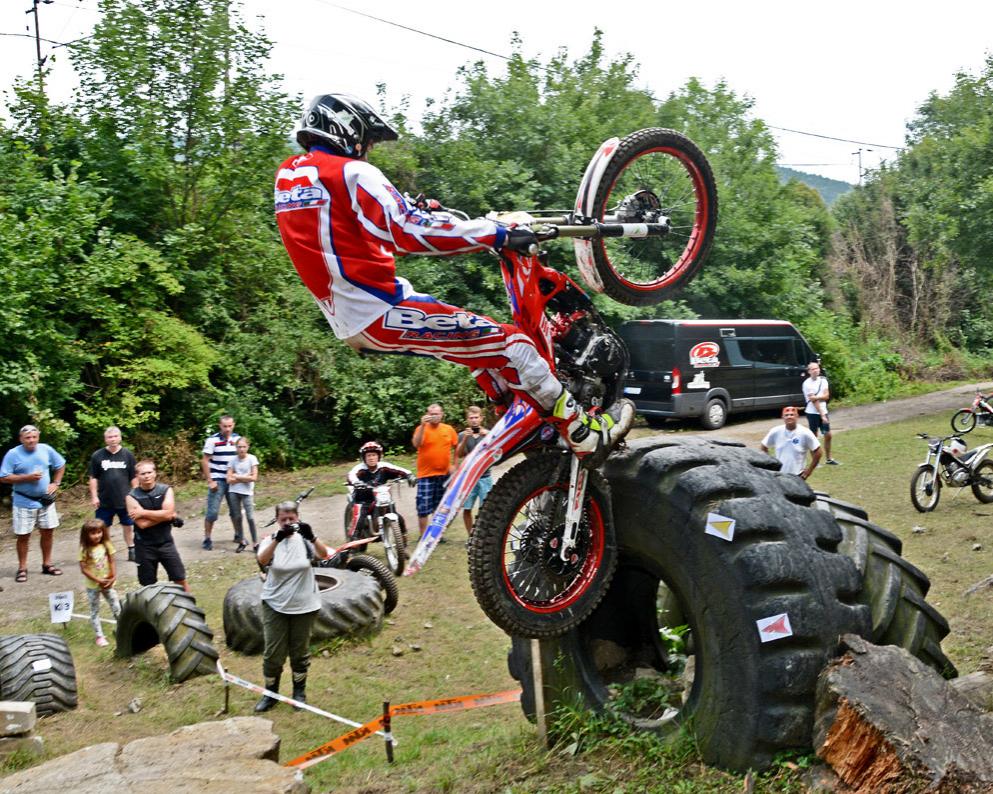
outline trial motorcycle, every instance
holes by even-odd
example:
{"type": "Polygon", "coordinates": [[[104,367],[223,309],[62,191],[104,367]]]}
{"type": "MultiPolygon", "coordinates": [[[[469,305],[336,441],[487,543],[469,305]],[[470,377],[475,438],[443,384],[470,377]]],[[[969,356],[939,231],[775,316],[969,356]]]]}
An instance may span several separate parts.
{"type": "Polygon", "coordinates": [[[346,538],[350,540],[367,538],[374,541],[382,541],[384,553],[390,570],[397,576],[403,574],[407,561],[406,529],[404,520],[396,508],[396,500],[393,489],[398,483],[407,478],[395,478],[387,482],[376,485],[346,483],[349,491],[349,500],[345,508],[344,519],[346,538]],[[358,522],[359,510],[362,505],[354,500],[357,491],[372,492],[373,499],[366,512],[365,521],[358,522]]]}
{"type": "MultiPolygon", "coordinates": [[[[498,255],[514,324],[529,336],[551,369],[588,413],[599,413],[618,399],[630,355],[621,339],[605,322],[589,295],[570,277],[550,267],[544,245],[557,238],[572,238],[579,274],[590,289],[632,306],[656,304],[687,282],[702,264],[712,244],[717,215],[717,193],[711,168],[699,148],[679,132],[655,127],[604,142],[587,167],[571,210],[531,210],[513,220],[530,226],[539,242],[526,256],[506,249],[498,255]]],[[[499,479],[478,514],[468,549],[469,574],[475,597],[488,617],[510,635],[535,638],[563,635],[589,615],[603,596],[618,564],[609,488],[598,471],[574,455],[559,435],[527,401],[505,391],[506,411],[452,476],[441,501],[408,564],[405,576],[419,572],[484,472],[497,463],[520,454],[527,456],[499,479]]]]}
{"type": "Polygon", "coordinates": [[[989,402],[993,395],[987,396],[977,391],[971,407],[957,411],[951,419],[951,425],[954,432],[958,434],[964,434],[970,432],[979,424],[989,427],[993,425],[993,405],[989,402]]]}
{"type": "Polygon", "coordinates": [[[918,512],[932,512],[939,502],[942,487],[962,488],[971,487],[974,496],[982,503],[993,503],[993,460],[988,457],[993,447],[993,443],[984,444],[969,451],[964,441],[958,436],[950,436],[943,438],[933,438],[925,433],[918,433],[918,437],[928,442],[925,461],[919,465],[911,479],[910,488],[911,501],[918,512]]]}

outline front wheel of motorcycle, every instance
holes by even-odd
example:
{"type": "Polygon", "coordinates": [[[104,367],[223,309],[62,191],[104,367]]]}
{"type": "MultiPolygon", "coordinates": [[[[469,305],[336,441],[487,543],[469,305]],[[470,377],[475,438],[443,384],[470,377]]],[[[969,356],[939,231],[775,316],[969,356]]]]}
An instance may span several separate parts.
{"type": "Polygon", "coordinates": [[[959,433],[967,433],[971,431],[975,428],[977,421],[975,413],[970,409],[962,409],[955,413],[951,420],[951,426],[954,432],[959,433]]]}
{"type": "Polygon", "coordinates": [[[718,198],[714,176],[703,152],[687,137],[671,129],[653,128],[636,131],[621,140],[597,187],[593,203],[593,214],[596,220],[606,223],[654,223],[663,217],[669,219],[670,233],[664,237],[605,237],[594,241],[592,251],[594,263],[606,294],[625,305],[640,306],[657,304],[690,280],[703,263],[712,245],[716,227],[718,198]]]}
{"type": "Polygon", "coordinates": [[[935,476],[934,468],[929,465],[920,465],[912,477],[910,487],[911,500],[915,508],[920,512],[932,512],[936,507],[940,499],[941,479],[935,476]]]}
{"type": "Polygon", "coordinates": [[[382,540],[387,564],[394,575],[401,576],[406,566],[407,556],[404,539],[398,522],[391,519],[384,519],[382,534],[382,540]]]}
{"type": "Polygon", "coordinates": [[[585,619],[603,598],[616,566],[616,545],[608,484],[597,471],[590,472],[575,546],[564,561],[560,549],[565,525],[569,480],[568,457],[552,453],[533,457],[519,463],[497,482],[479,512],[469,546],[469,576],[477,602],[490,619],[510,635],[531,638],[555,637],[569,631],[585,619]]]}

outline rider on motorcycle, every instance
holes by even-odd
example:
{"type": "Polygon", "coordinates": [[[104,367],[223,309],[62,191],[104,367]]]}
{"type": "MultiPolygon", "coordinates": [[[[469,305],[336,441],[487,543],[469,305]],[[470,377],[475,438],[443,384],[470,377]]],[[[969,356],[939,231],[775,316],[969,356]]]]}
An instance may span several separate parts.
{"type": "Polygon", "coordinates": [[[306,153],[288,158],[278,169],[275,185],[275,212],[282,239],[299,276],[313,294],[337,337],[358,351],[426,355],[467,366],[489,397],[503,404],[511,390],[529,402],[553,423],[577,456],[604,455],[628,432],[634,416],[634,404],[623,398],[598,417],[587,414],[553,374],[528,337],[519,328],[443,303],[429,295],[415,292],[408,281],[396,275],[394,253],[445,255],[506,248],[525,253],[537,241],[531,229],[507,227],[485,219],[463,220],[446,213],[422,211],[396,189],[379,169],[367,162],[368,153],[375,143],[398,140],[398,133],[364,101],[343,93],[317,96],[305,111],[296,139],[306,153]]]}
{"type": "MultiPolygon", "coordinates": [[[[411,471],[382,460],[384,449],[377,441],[368,441],[359,448],[360,462],[350,470],[347,476],[347,482],[354,486],[376,486],[384,484],[393,479],[406,477],[411,486],[417,480],[411,471]]],[[[374,494],[371,488],[357,487],[352,494],[353,503],[352,516],[348,532],[350,538],[355,536],[356,529],[366,521],[368,513],[374,502],[374,494]]],[[[403,528],[404,536],[407,531],[403,528]]]]}

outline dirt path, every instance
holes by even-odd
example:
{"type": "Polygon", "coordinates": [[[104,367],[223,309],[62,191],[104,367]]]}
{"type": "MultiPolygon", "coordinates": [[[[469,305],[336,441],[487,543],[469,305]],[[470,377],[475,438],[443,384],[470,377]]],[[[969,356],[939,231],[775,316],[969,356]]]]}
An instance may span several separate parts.
{"type": "MultiPolygon", "coordinates": [[[[8,526],[2,527],[0,540],[0,607],[5,622],[32,617],[48,619],[48,592],[71,590],[76,592],[76,612],[85,614],[84,581],[77,564],[78,527],[65,525],[57,531],[53,559],[65,571],[62,577],[43,576],[40,572],[40,550],[34,537],[29,554],[29,577],[27,583],[15,583],[16,559],[13,536],[8,526]]],[[[834,432],[845,432],[918,416],[924,416],[969,406],[977,388],[986,391],[993,389],[993,382],[962,386],[919,396],[832,410],[831,422],[834,432]]],[[[233,526],[224,514],[214,526],[214,549],[208,553],[201,548],[203,512],[206,492],[203,496],[181,505],[181,513],[189,518],[185,526],[173,532],[184,562],[214,561],[221,563],[234,560],[233,526]]],[[[343,540],[343,515],[347,497],[341,496],[308,499],[303,508],[304,516],[322,539],[336,546],[343,540]]],[[[731,439],[755,446],[778,420],[775,413],[734,416],[726,427],[712,433],[715,437],[731,439]]],[[[118,590],[122,592],[137,586],[135,565],[127,562],[125,552],[117,554],[118,590]]],[[[401,511],[412,529],[416,524],[413,488],[401,487],[399,491],[401,511]]],[[[673,423],[673,431],[709,435],[697,425],[673,423]]],[[[120,553],[123,546],[119,528],[116,524],[112,530],[113,539],[120,553]]],[[[658,432],[647,428],[635,428],[632,437],[652,435],[658,432]]],[[[269,520],[269,510],[261,510],[259,526],[269,520]]],[[[458,524],[454,536],[465,537],[460,518],[458,524]]],[[[191,588],[196,589],[195,576],[190,576],[191,588]]]]}

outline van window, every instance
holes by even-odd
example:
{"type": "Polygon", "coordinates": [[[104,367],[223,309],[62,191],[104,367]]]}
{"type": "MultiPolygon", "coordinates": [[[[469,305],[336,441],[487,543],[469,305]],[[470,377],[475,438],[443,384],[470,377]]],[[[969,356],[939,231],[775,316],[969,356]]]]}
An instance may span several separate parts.
{"type": "Polygon", "coordinates": [[[620,333],[628,348],[631,357],[630,368],[635,370],[668,371],[673,368],[673,327],[660,324],[642,324],[632,323],[621,327],[620,333]]]}
{"type": "Polygon", "coordinates": [[[742,356],[751,361],[756,367],[783,366],[795,366],[799,364],[794,338],[767,338],[763,339],[738,339],[742,356]]]}

